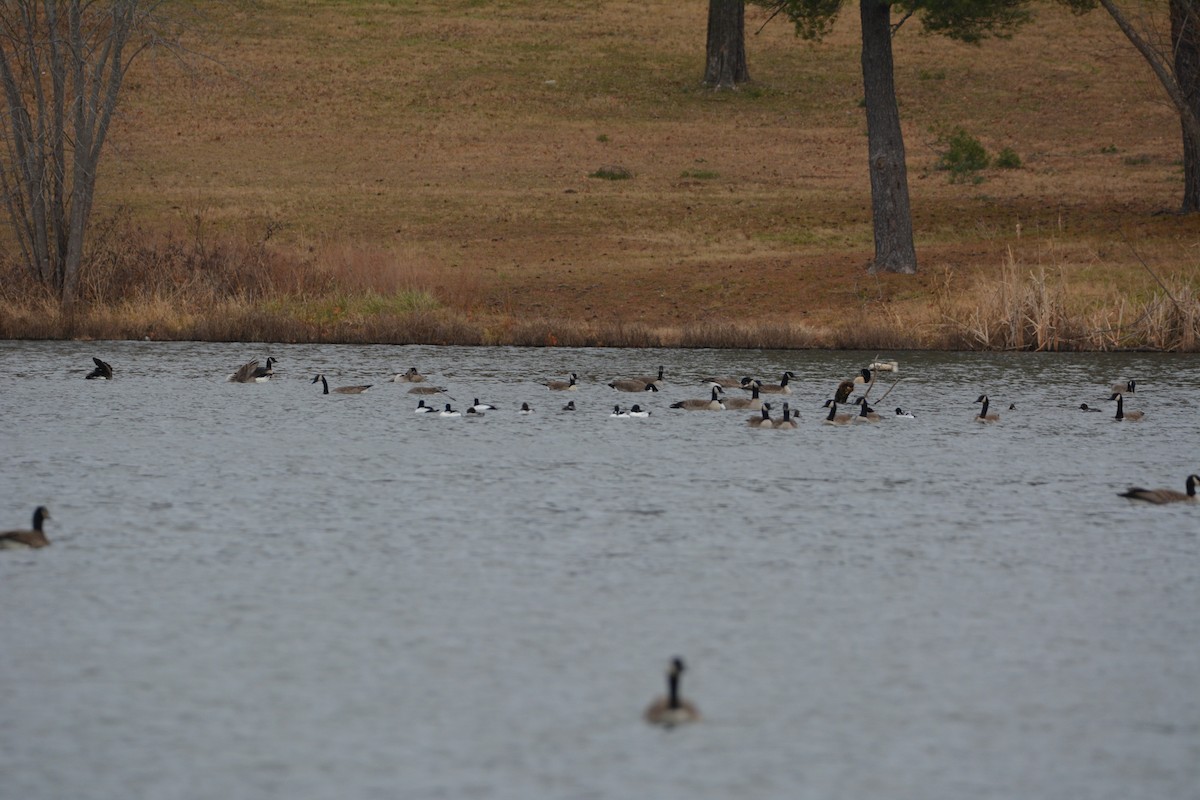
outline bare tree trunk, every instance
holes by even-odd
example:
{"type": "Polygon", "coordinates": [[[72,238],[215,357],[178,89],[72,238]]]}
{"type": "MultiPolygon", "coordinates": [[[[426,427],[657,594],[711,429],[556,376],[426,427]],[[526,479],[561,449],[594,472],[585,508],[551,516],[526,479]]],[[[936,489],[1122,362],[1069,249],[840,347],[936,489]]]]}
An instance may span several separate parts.
{"type": "Polygon", "coordinates": [[[144,28],[149,33],[148,14],[161,0],[8,0],[0,6],[0,84],[7,113],[0,135],[4,147],[0,164],[0,185],[20,250],[33,277],[54,289],[65,307],[77,300],[87,227],[92,209],[99,160],[124,77],[134,57],[157,40],[150,34],[129,48],[130,39],[144,28]]]}
{"type": "Polygon", "coordinates": [[[1184,195],[1181,211],[1188,214],[1200,211],[1200,18],[1200,4],[1195,0],[1170,0],[1171,38],[1170,43],[1154,42],[1150,29],[1142,30],[1111,0],[1098,0],[1124,34],[1147,62],[1179,113],[1182,131],[1185,180],[1184,195]]]}
{"type": "Polygon", "coordinates": [[[706,66],[704,80],[705,85],[719,89],[734,89],[738,84],[750,81],[745,52],[744,15],[744,0],[709,0],[709,7],[706,50],[706,66]]]}
{"type": "Polygon", "coordinates": [[[1174,53],[1174,75],[1179,84],[1182,98],[1188,110],[1181,114],[1181,123],[1183,143],[1184,191],[1181,209],[1182,213],[1194,213],[1200,211],[1200,3],[1195,0],[1170,0],[1171,36],[1174,53]],[[1193,124],[1189,126],[1189,117],[1193,124]]]}
{"type": "Polygon", "coordinates": [[[875,248],[875,257],[869,271],[912,274],[917,271],[906,169],[906,158],[894,86],[890,5],[880,0],[861,0],[860,10],[862,25],[862,64],[868,135],[869,163],[875,248]]]}

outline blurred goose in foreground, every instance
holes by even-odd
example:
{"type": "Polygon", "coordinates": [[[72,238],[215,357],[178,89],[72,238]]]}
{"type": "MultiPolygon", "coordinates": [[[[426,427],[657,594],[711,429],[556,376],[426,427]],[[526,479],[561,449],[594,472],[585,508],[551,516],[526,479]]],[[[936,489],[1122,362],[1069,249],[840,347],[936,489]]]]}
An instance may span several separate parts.
{"type": "Polygon", "coordinates": [[[425,404],[425,399],[420,399],[414,413],[421,414],[425,414],[436,413],[436,409],[425,404]]]}
{"type": "Polygon", "coordinates": [[[868,405],[864,398],[860,397],[855,403],[860,406],[860,414],[856,417],[856,421],[861,422],[879,423],[882,417],[872,408],[868,405]]]}
{"type": "Polygon", "coordinates": [[[976,403],[983,403],[980,412],[974,417],[974,421],[981,423],[997,423],[1000,419],[999,415],[994,413],[988,414],[989,403],[989,399],[986,394],[982,394],[977,398],[976,403]]]}
{"type": "Polygon", "coordinates": [[[861,370],[859,375],[852,379],[844,380],[839,383],[835,391],[834,400],[838,403],[844,403],[847,401],[857,385],[866,384],[870,384],[872,376],[870,369],[865,368],[861,370]]]}
{"type": "Polygon", "coordinates": [[[853,422],[854,416],[848,413],[837,413],[837,403],[836,399],[831,399],[826,401],[823,407],[829,408],[829,412],[823,421],[823,424],[834,425],[848,425],[853,422]]]}
{"type": "Polygon", "coordinates": [[[564,411],[573,412],[577,410],[575,405],[575,401],[571,399],[567,404],[563,406],[562,410],[564,411]]]}
{"type": "Polygon", "coordinates": [[[323,394],[337,393],[342,394],[359,394],[368,390],[372,385],[356,385],[337,387],[331,390],[325,377],[323,374],[318,374],[312,379],[311,383],[315,384],[319,381],[323,387],[323,394]]]}
{"type": "Polygon", "coordinates": [[[571,373],[568,381],[556,380],[552,380],[542,384],[551,390],[562,391],[572,391],[577,390],[577,373],[571,373]]]}
{"type": "Polygon", "coordinates": [[[774,429],[794,429],[798,427],[795,416],[793,417],[788,403],[786,401],[783,406],[782,418],[774,423],[774,429]]]}
{"type": "Polygon", "coordinates": [[[1087,403],[1080,403],[1079,410],[1086,412],[1102,413],[1102,409],[1089,407],[1087,403]]]}
{"type": "Polygon", "coordinates": [[[631,418],[647,418],[650,416],[651,412],[642,408],[637,404],[633,404],[628,413],[631,418]]]}
{"type": "Polygon", "coordinates": [[[915,419],[914,415],[908,412],[903,411],[902,407],[897,407],[895,410],[895,417],[899,419],[915,419]]]}
{"type": "Polygon", "coordinates": [[[615,380],[607,385],[615,390],[625,392],[659,391],[657,384],[640,379],[615,380]]]}
{"type": "Polygon", "coordinates": [[[1119,494],[1119,496],[1157,504],[1163,504],[1184,501],[1196,501],[1196,486],[1200,481],[1200,476],[1191,473],[1186,480],[1186,493],[1167,488],[1151,489],[1146,489],[1138,487],[1131,487],[1125,492],[1119,494]]]}
{"type": "Polygon", "coordinates": [[[1136,393],[1136,381],[1132,380],[1128,380],[1125,384],[1116,383],[1111,388],[1111,392],[1116,393],[1128,393],[1132,394],[1136,393]]]}
{"type": "Polygon", "coordinates": [[[416,367],[410,367],[406,372],[395,374],[391,380],[393,382],[405,382],[418,383],[426,381],[426,377],[420,374],[416,367]]]}
{"type": "Polygon", "coordinates": [[[752,394],[750,398],[730,397],[723,400],[727,409],[736,410],[762,410],[763,404],[760,395],[759,381],[751,381],[751,390],[752,394]]]}
{"type": "MultiPolygon", "coordinates": [[[[771,394],[791,394],[792,391],[789,385],[789,380],[795,377],[794,373],[790,371],[786,371],[782,374],[780,384],[763,384],[758,386],[758,391],[762,393],[771,394]]],[[[743,386],[743,388],[750,389],[750,386],[743,386]]]]}
{"type": "Polygon", "coordinates": [[[696,706],[681,696],[680,691],[681,677],[686,668],[682,658],[676,657],[671,661],[667,674],[668,691],[666,696],[657,698],[645,709],[644,718],[648,723],[669,728],[699,720],[700,714],[696,706]]]}
{"type": "Polygon", "coordinates": [[[747,419],[747,423],[750,427],[759,428],[772,428],[774,424],[770,417],[770,403],[762,403],[760,410],[760,414],[751,416],[747,419]]]}
{"type": "Polygon", "coordinates": [[[111,365],[99,358],[93,357],[95,368],[84,377],[89,380],[97,379],[104,380],[111,380],[113,377],[113,371],[111,365]]]}
{"type": "Polygon", "coordinates": [[[719,396],[723,391],[720,387],[714,386],[711,392],[711,398],[708,400],[692,399],[680,401],[672,404],[669,408],[689,410],[704,410],[719,411],[725,409],[725,405],[720,401],[719,396]]]}
{"type": "Polygon", "coordinates": [[[29,549],[45,547],[50,543],[43,531],[43,521],[51,519],[47,507],[39,506],[33,513],[31,530],[13,530],[0,532],[0,549],[29,549]]]}
{"type": "Polygon", "coordinates": [[[1108,401],[1116,400],[1117,404],[1117,408],[1114,419],[1118,421],[1128,421],[1132,422],[1141,421],[1144,416],[1144,412],[1140,411],[1133,411],[1125,412],[1123,406],[1123,395],[1119,392],[1113,394],[1108,401]]]}

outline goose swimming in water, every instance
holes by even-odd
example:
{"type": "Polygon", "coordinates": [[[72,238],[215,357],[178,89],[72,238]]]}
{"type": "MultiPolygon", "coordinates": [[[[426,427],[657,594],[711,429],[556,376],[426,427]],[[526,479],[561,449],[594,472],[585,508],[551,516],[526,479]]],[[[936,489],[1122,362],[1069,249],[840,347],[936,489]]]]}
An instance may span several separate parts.
{"type": "Polygon", "coordinates": [[[732,410],[761,410],[763,403],[760,396],[759,381],[751,381],[750,386],[752,394],[750,398],[745,398],[735,397],[722,399],[726,408],[732,410]]]}
{"type": "Polygon", "coordinates": [[[795,417],[792,416],[788,403],[786,401],[783,406],[782,418],[774,423],[774,429],[794,429],[798,427],[795,417]]]}
{"type": "Polygon", "coordinates": [[[1111,393],[1127,393],[1132,394],[1136,393],[1136,381],[1130,380],[1123,384],[1114,384],[1111,388],[1111,393]]]}
{"type": "Polygon", "coordinates": [[[423,382],[427,379],[417,371],[417,367],[410,367],[406,372],[395,374],[391,380],[393,382],[405,382],[418,383],[423,382]]]}
{"type": "Polygon", "coordinates": [[[111,365],[99,358],[93,357],[95,368],[84,377],[89,380],[97,379],[102,380],[111,380],[113,377],[113,371],[111,365]]]}
{"type": "Polygon", "coordinates": [[[976,403],[983,403],[980,412],[974,417],[974,421],[981,423],[997,423],[1000,419],[999,415],[994,413],[988,414],[989,403],[989,399],[986,394],[982,394],[977,398],[976,403]]]}
{"type": "MultiPolygon", "coordinates": [[[[768,394],[791,394],[792,392],[788,382],[795,377],[794,373],[790,371],[786,371],[782,374],[780,384],[762,384],[758,386],[758,392],[768,394]]],[[[750,389],[750,386],[743,386],[743,388],[750,389]]]]}
{"type": "Polygon", "coordinates": [[[247,362],[227,378],[228,382],[244,383],[255,382],[265,382],[273,376],[273,358],[268,357],[266,367],[260,367],[257,359],[247,362]]]}
{"type": "Polygon", "coordinates": [[[1119,392],[1114,394],[1109,398],[1109,402],[1116,400],[1117,404],[1117,409],[1114,419],[1118,421],[1125,421],[1134,422],[1141,421],[1144,416],[1144,412],[1140,411],[1124,411],[1123,402],[1123,395],[1119,392]]]}
{"type": "Polygon", "coordinates": [[[1131,487],[1125,492],[1118,494],[1123,497],[1158,504],[1163,504],[1175,502],[1188,502],[1195,501],[1197,484],[1200,483],[1200,476],[1191,473],[1186,480],[1186,492],[1180,492],[1176,490],[1164,488],[1154,489],[1146,489],[1138,487],[1131,487]]]}
{"type": "Polygon", "coordinates": [[[829,412],[823,421],[823,424],[832,425],[848,425],[853,422],[854,416],[848,413],[837,413],[837,403],[836,399],[831,399],[826,401],[824,407],[829,408],[829,412]]]}
{"type": "Polygon", "coordinates": [[[751,416],[747,420],[748,426],[755,428],[773,428],[774,423],[770,416],[771,403],[763,403],[760,410],[760,414],[751,416]]]}
{"type": "Polygon", "coordinates": [[[628,380],[615,380],[607,385],[615,390],[625,392],[637,392],[650,391],[655,392],[659,391],[658,385],[652,382],[644,381],[640,379],[632,379],[628,380]]]}
{"type": "Polygon", "coordinates": [[[710,400],[688,399],[671,404],[670,408],[676,409],[693,410],[702,410],[719,411],[725,409],[725,405],[720,401],[719,396],[723,391],[719,386],[713,386],[710,400]]]}
{"type": "Polygon", "coordinates": [[[50,543],[43,531],[43,522],[50,519],[49,509],[40,505],[33,513],[31,530],[13,530],[0,532],[0,550],[7,549],[33,549],[47,547],[50,543]]]}
{"type": "Polygon", "coordinates": [[[571,373],[568,381],[556,380],[552,380],[542,384],[551,390],[560,391],[573,391],[577,390],[577,373],[571,373]]]}
{"type": "Polygon", "coordinates": [[[644,710],[644,718],[648,723],[669,728],[699,720],[700,714],[696,706],[681,696],[680,689],[681,677],[686,668],[682,658],[676,657],[671,661],[667,674],[668,690],[666,696],[657,698],[644,710]]]}
{"type": "Polygon", "coordinates": [[[310,383],[314,384],[320,382],[323,387],[323,394],[330,394],[331,392],[341,394],[360,394],[371,388],[371,385],[357,385],[337,387],[331,390],[325,377],[323,374],[317,374],[310,383]]]}

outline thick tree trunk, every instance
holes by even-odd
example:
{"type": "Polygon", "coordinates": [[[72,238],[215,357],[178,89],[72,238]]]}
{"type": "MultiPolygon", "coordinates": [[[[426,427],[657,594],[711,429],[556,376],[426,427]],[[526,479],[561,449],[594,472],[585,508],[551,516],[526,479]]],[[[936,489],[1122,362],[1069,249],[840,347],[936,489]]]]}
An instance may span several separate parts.
{"type": "Polygon", "coordinates": [[[1174,73],[1186,108],[1181,112],[1181,123],[1183,144],[1184,192],[1181,212],[1192,213],[1200,211],[1200,3],[1195,0],[1171,0],[1170,5],[1172,40],[1174,55],[1174,73]]]}
{"type": "Polygon", "coordinates": [[[709,8],[706,51],[705,85],[720,89],[734,89],[738,84],[750,81],[745,52],[744,19],[744,0],[709,0],[709,8]]]}
{"type": "Polygon", "coordinates": [[[905,152],[894,86],[890,5],[880,0],[861,0],[863,82],[867,115],[869,162],[875,247],[875,257],[869,272],[915,273],[917,269],[906,169],[905,152]]]}

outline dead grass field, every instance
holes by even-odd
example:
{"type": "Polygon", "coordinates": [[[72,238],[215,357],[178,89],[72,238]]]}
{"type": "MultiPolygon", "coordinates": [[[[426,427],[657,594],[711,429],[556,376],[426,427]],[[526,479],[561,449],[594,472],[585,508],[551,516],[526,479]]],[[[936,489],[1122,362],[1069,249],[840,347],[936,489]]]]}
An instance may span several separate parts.
{"type": "MultiPolygon", "coordinates": [[[[1183,191],[1179,123],[1144,63],[1102,12],[1078,18],[1049,4],[1037,7],[1038,21],[1012,39],[973,47],[922,35],[911,20],[895,38],[896,80],[905,131],[920,275],[874,277],[865,272],[873,251],[856,8],[849,5],[825,43],[802,42],[778,19],[747,38],[752,84],[732,94],[701,88],[707,3],[702,0],[397,0],[386,2],[263,0],[212,4],[209,16],[189,23],[188,45],[207,57],[185,65],[165,54],[149,55],[131,73],[100,178],[97,215],[121,219],[119,242],[139,241],[142,261],[171,243],[253,262],[233,291],[196,295],[194,265],[116,296],[99,285],[91,309],[66,322],[45,302],[9,296],[0,335],[52,335],[607,344],[917,347],[1194,347],[1200,279],[1200,220],[1175,215],[1183,191]],[[941,136],[961,126],[994,153],[1008,146],[1021,157],[1021,169],[987,169],[980,183],[952,183],[936,167],[941,136]],[[588,177],[605,164],[626,167],[634,178],[614,181],[588,177]],[[255,292],[238,291],[253,268],[269,273],[255,292]],[[1056,300],[1025,307],[1036,292],[1056,300]],[[1172,290],[1169,299],[1142,261],[1172,290]]],[[[746,28],[756,32],[765,18],[752,8],[746,28]]]]}

